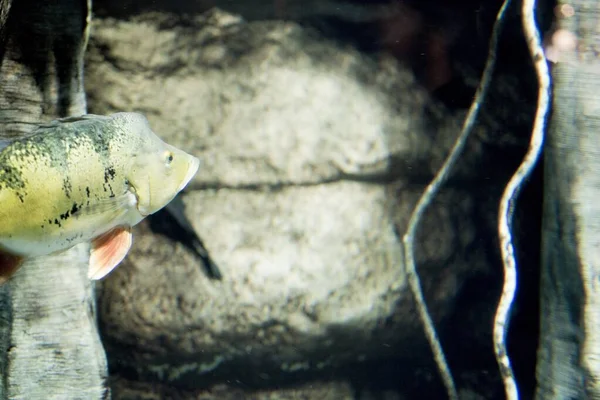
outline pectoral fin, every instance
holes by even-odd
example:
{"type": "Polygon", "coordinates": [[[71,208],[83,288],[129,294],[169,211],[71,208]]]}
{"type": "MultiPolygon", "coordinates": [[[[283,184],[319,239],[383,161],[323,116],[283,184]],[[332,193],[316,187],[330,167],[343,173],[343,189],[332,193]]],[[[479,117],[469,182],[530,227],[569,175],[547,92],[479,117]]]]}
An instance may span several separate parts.
{"type": "Polygon", "coordinates": [[[107,220],[116,220],[122,217],[127,211],[129,209],[135,206],[137,202],[135,195],[130,191],[126,191],[126,192],[110,197],[94,200],[93,204],[87,205],[83,212],[88,215],[93,216],[101,215],[107,220]]]}
{"type": "Polygon", "coordinates": [[[22,263],[24,259],[23,257],[14,255],[0,251],[0,285],[6,283],[14,274],[18,270],[22,263]]]}
{"type": "Polygon", "coordinates": [[[94,239],[91,244],[90,264],[88,271],[88,278],[95,280],[101,279],[113,270],[126,256],[132,244],[132,235],[129,227],[118,227],[94,239]]]}

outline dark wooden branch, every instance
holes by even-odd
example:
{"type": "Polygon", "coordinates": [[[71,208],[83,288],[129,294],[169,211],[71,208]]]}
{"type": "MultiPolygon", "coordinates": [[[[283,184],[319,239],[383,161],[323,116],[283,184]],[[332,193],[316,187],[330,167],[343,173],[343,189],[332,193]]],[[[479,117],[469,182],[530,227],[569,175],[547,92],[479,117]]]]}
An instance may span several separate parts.
{"type": "MultiPolygon", "coordinates": [[[[88,259],[88,245],[80,245],[64,253],[28,261],[7,284],[0,287],[0,399],[29,399],[72,398],[103,399],[109,396],[105,383],[107,372],[106,360],[96,325],[94,289],[86,274],[88,259]]],[[[43,2],[32,0],[0,0],[0,55],[2,59],[0,70],[0,139],[9,140],[27,134],[39,123],[64,116],[86,113],[85,95],[83,85],[83,53],[86,45],[91,5],[89,0],[66,0],[43,2]]]]}

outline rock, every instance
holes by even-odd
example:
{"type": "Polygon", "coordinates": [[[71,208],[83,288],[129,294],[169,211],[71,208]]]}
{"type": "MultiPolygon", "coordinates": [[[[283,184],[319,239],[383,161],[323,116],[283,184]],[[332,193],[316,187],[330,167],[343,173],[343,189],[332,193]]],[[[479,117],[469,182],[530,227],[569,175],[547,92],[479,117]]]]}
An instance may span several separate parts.
{"type": "Polygon", "coordinates": [[[141,16],[132,23],[112,19],[97,20],[87,61],[89,103],[95,113],[104,114],[120,110],[136,109],[148,115],[154,129],[203,158],[203,165],[190,188],[299,184],[310,184],[343,179],[371,180],[392,179],[403,170],[406,174],[418,166],[420,175],[432,174],[440,164],[456,132],[444,135],[424,114],[440,112],[431,108],[427,95],[408,72],[398,69],[392,59],[381,59],[381,65],[355,51],[339,49],[336,45],[292,23],[273,22],[245,24],[240,19],[228,14],[214,12],[183,25],[176,17],[157,14],[141,16]],[[184,36],[188,42],[183,48],[178,44],[184,36]],[[159,29],[161,24],[174,27],[169,30],[159,29]],[[308,132],[328,132],[316,136],[308,132]]]}
{"type": "MultiPolygon", "coordinates": [[[[374,59],[339,45],[291,22],[245,22],[230,14],[216,11],[186,19],[164,14],[145,14],[124,22],[109,18],[96,20],[87,61],[87,88],[91,113],[139,110],[147,115],[155,131],[170,142],[200,157],[203,164],[184,199],[187,215],[224,275],[221,283],[207,279],[188,250],[162,236],[152,235],[146,222],[136,227],[134,245],[126,261],[99,286],[99,307],[103,333],[113,371],[132,380],[154,380],[190,389],[207,388],[220,380],[239,379],[248,385],[278,385],[282,380],[316,376],[352,363],[399,355],[429,355],[405,280],[398,237],[420,193],[439,167],[458,130],[454,117],[435,106],[409,73],[388,58],[374,59]]],[[[455,181],[439,197],[420,225],[417,255],[428,304],[437,325],[450,315],[464,279],[489,267],[481,234],[493,228],[494,197],[499,189],[479,181],[479,198],[455,181]]],[[[474,179],[473,167],[482,157],[476,140],[453,177],[474,179]]],[[[475,318],[490,318],[485,312],[475,318]]]]}
{"type": "MultiPolygon", "coordinates": [[[[113,384],[114,389],[113,398],[133,400],[193,399],[202,400],[237,400],[250,398],[254,400],[308,400],[312,399],[329,400],[355,400],[353,386],[345,382],[322,383],[318,382],[291,388],[280,388],[276,390],[262,389],[252,391],[248,393],[240,388],[224,385],[217,385],[207,390],[191,390],[175,389],[159,384],[131,382],[123,379],[117,379],[113,384]]],[[[397,397],[386,397],[386,399],[393,400],[400,399],[397,397]]]]}
{"type": "MultiPolygon", "coordinates": [[[[286,19],[300,20],[315,17],[336,17],[349,21],[359,22],[370,21],[383,16],[389,16],[390,9],[396,9],[389,5],[370,2],[366,3],[343,0],[286,0],[285,3],[253,1],[229,1],[218,5],[220,8],[230,14],[241,15],[247,20],[286,19]]],[[[101,17],[114,16],[126,18],[130,16],[154,12],[180,14],[198,14],[206,12],[215,6],[214,2],[208,1],[166,0],[96,0],[94,4],[95,13],[101,17]]]]}
{"type": "Polygon", "coordinates": [[[184,247],[192,252],[199,261],[208,277],[218,280],[222,279],[222,275],[218,267],[208,252],[202,240],[194,229],[185,212],[185,205],[181,199],[181,196],[178,195],[168,204],[162,209],[148,217],[150,228],[153,233],[163,235],[176,242],[181,243],[184,247]]]}

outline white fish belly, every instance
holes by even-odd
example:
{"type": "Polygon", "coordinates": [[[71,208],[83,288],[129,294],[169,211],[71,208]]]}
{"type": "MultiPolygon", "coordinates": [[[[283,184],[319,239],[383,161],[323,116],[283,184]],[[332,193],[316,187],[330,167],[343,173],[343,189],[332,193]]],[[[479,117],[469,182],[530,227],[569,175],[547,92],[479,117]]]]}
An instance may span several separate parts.
{"type": "MultiPolygon", "coordinates": [[[[42,256],[66,250],[76,245],[84,242],[88,242],[118,226],[125,226],[130,227],[135,225],[140,222],[143,218],[135,206],[135,201],[131,201],[131,206],[125,207],[119,212],[110,216],[101,214],[91,215],[81,215],[77,217],[73,217],[61,227],[45,235],[37,235],[34,237],[20,237],[16,236],[0,238],[0,248],[5,251],[16,255],[27,256],[42,256]]],[[[132,193],[130,196],[135,199],[132,193]]]]}
{"type": "Polygon", "coordinates": [[[30,239],[11,238],[0,241],[0,246],[3,250],[13,254],[24,256],[42,256],[66,250],[77,244],[91,240],[93,238],[86,238],[79,236],[69,236],[71,237],[53,238],[48,237],[33,241],[30,239]]]}

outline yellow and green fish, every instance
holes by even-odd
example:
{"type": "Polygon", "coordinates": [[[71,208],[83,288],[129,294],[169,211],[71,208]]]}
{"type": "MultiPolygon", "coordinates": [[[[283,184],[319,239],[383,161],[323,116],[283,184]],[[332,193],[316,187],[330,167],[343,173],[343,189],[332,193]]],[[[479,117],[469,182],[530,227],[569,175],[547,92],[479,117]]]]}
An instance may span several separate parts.
{"type": "Polygon", "coordinates": [[[198,170],[199,159],[164,142],[152,131],[146,118],[138,113],[117,113],[109,116],[87,115],[62,119],[37,128],[31,136],[11,142],[0,151],[0,284],[8,280],[27,257],[41,256],[63,251],[83,242],[91,242],[90,262],[88,272],[89,279],[101,279],[123,260],[132,245],[131,227],[168,204],[189,182],[198,170]]]}

